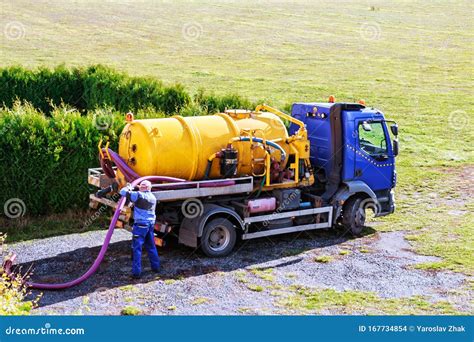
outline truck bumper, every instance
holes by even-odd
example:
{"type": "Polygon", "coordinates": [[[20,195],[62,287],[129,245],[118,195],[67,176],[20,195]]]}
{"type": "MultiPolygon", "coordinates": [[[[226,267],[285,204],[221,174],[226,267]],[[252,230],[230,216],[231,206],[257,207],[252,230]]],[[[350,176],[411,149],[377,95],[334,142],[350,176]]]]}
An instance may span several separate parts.
{"type": "Polygon", "coordinates": [[[379,201],[379,207],[380,209],[376,216],[376,217],[385,216],[394,213],[396,205],[395,204],[395,194],[394,189],[391,189],[389,193],[388,200],[383,202],[379,201]]]}

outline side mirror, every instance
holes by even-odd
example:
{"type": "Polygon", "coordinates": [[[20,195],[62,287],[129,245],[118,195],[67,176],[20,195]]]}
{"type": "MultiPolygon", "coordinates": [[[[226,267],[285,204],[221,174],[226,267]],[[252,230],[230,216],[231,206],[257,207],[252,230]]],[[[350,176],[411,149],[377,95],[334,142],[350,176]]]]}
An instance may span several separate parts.
{"type": "Polygon", "coordinates": [[[368,131],[368,132],[372,131],[372,128],[370,124],[368,124],[365,120],[362,124],[362,126],[364,130],[364,131],[368,131]]]}
{"type": "Polygon", "coordinates": [[[399,143],[397,139],[394,139],[392,144],[393,154],[395,157],[398,156],[399,152],[399,143]]]}
{"type": "Polygon", "coordinates": [[[394,136],[398,136],[398,125],[396,124],[392,124],[390,127],[391,131],[394,136]]]}

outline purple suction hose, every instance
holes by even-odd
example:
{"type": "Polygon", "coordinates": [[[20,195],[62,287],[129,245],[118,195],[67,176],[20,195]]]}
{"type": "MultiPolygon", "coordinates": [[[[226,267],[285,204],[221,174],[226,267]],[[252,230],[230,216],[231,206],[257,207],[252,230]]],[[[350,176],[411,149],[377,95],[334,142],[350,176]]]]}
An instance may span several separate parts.
{"type": "Polygon", "coordinates": [[[114,231],[115,226],[117,222],[120,212],[123,207],[126,199],[122,197],[119,201],[116,210],[109,226],[109,228],[100,251],[96,259],[92,265],[83,275],[76,279],[65,283],[51,284],[42,283],[28,282],[25,284],[29,287],[37,289],[51,290],[55,290],[64,289],[72,287],[81,283],[90,277],[97,270],[103,259],[107,250],[109,244],[114,231]]]}
{"type": "MultiPolygon", "coordinates": [[[[124,176],[127,181],[131,182],[140,177],[137,173],[130,168],[120,155],[109,148],[108,153],[113,161],[124,176]]],[[[218,180],[220,181],[202,183],[200,186],[204,188],[207,187],[221,187],[233,185],[236,183],[232,180],[218,180]]],[[[182,185],[171,184],[160,187],[160,189],[164,189],[171,190],[187,188],[192,188],[192,185],[182,185]]],[[[164,177],[163,175],[162,180],[168,182],[182,182],[185,180],[171,177],[164,177]]],[[[102,149],[103,153],[106,153],[106,148],[102,149]]]]}
{"type": "MultiPolygon", "coordinates": [[[[100,265],[105,255],[121,211],[125,203],[125,198],[121,197],[118,203],[113,217],[111,221],[104,241],[99,253],[91,267],[82,275],[78,278],[68,282],[54,284],[50,284],[31,282],[27,282],[26,285],[31,288],[47,290],[57,290],[69,288],[79,284],[83,282],[96,272],[100,265]]],[[[137,179],[132,182],[132,187],[137,186],[141,181],[146,180],[153,182],[182,182],[186,180],[177,178],[161,176],[146,176],[137,179]]],[[[233,180],[224,182],[209,182],[209,186],[228,186],[234,184],[233,180]]]]}
{"type": "MultiPolygon", "coordinates": [[[[48,284],[44,283],[28,282],[25,283],[26,286],[32,288],[46,290],[57,290],[69,288],[79,284],[86,280],[97,271],[104,257],[106,252],[122,209],[125,203],[125,198],[121,197],[117,205],[115,212],[111,221],[102,246],[99,253],[91,267],[82,275],[78,278],[64,283],[48,284]]],[[[132,187],[137,186],[141,181],[146,180],[153,182],[185,182],[185,180],[173,177],[159,176],[149,176],[141,177],[133,171],[119,155],[113,151],[109,149],[109,152],[113,161],[129,182],[130,180],[132,187]]],[[[235,182],[230,180],[225,181],[207,182],[202,187],[212,187],[227,186],[235,184],[235,182]]],[[[4,265],[5,272],[12,278],[14,275],[11,269],[15,256],[12,259],[7,261],[4,265]]],[[[177,188],[180,186],[178,185],[169,185],[177,188]]]]}
{"type": "MultiPolygon", "coordinates": [[[[127,181],[130,182],[140,177],[137,173],[130,168],[127,164],[120,156],[120,155],[109,148],[108,150],[108,154],[111,158],[113,162],[117,165],[117,167],[122,173],[127,181]]],[[[103,153],[107,153],[107,151],[105,148],[101,150],[103,153]]]]}
{"type": "MultiPolygon", "coordinates": [[[[125,198],[121,197],[119,201],[105,238],[99,253],[91,267],[80,277],[71,281],[64,283],[52,284],[48,284],[31,282],[27,282],[26,285],[31,288],[49,290],[56,290],[69,288],[79,284],[88,279],[93,274],[94,274],[100,265],[104,257],[114,231],[115,226],[120,215],[121,210],[125,203],[125,198]]],[[[140,177],[131,183],[133,187],[137,186],[142,180],[157,181],[183,181],[185,180],[168,177],[152,176],[140,177]]]]}

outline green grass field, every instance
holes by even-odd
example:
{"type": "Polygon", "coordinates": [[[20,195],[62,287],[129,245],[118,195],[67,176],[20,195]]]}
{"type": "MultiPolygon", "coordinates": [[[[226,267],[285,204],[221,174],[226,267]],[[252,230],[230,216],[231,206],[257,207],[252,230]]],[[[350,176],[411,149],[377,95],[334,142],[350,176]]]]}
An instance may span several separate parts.
{"type": "Polygon", "coordinates": [[[105,64],[135,75],[151,75],[170,83],[180,82],[193,91],[201,87],[219,94],[233,92],[280,106],[296,101],[325,101],[331,93],[341,100],[365,99],[368,105],[377,107],[400,122],[404,147],[404,163],[419,165],[445,164],[449,162],[468,162],[474,160],[467,138],[473,139],[471,107],[473,103],[472,42],[474,36],[473,23],[469,15],[474,8],[472,2],[431,3],[406,1],[368,3],[308,1],[286,3],[229,1],[216,3],[198,1],[190,3],[141,1],[136,3],[79,1],[72,3],[49,1],[28,2],[22,0],[2,4],[1,25],[3,29],[1,66],[18,64],[29,67],[42,65],[55,66],[61,63],[72,65],[105,64]]]}
{"type": "Polygon", "coordinates": [[[444,261],[425,267],[449,269],[471,274],[474,265],[473,204],[472,182],[474,178],[473,55],[474,22],[471,15],[474,8],[472,1],[429,2],[425,1],[350,1],[244,2],[240,1],[210,2],[119,2],[79,1],[74,2],[17,0],[2,4],[1,21],[3,32],[1,44],[1,66],[18,65],[33,67],[44,65],[53,67],[61,63],[72,66],[102,63],[135,75],[151,75],[171,84],[178,82],[193,92],[201,88],[220,94],[235,93],[283,107],[294,101],[325,101],[331,93],[340,101],[364,99],[368,105],[381,109],[388,117],[398,121],[400,128],[401,154],[398,159],[398,213],[383,220],[376,228],[380,230],[408,230],[411,244],[421,253],[441,256],[444,261]]]}

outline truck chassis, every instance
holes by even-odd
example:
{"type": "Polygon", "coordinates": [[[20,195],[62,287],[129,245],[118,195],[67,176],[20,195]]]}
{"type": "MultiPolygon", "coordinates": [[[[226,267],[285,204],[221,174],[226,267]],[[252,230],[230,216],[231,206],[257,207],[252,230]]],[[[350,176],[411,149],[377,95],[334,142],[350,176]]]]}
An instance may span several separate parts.
{"type": "MultiPolygon", "coordinates": [[[[157,221],[155,227],[157,238],[157,245],[162,243],[161,237],[172,232],[177,233],[180,243],[195,248],[207,244],[202,240],[207,224],[215,219],[219,219],[225,223],[231,222],[236,234],[243,240],[303,231],[332,227],[335,207],[331,205],[322,206],[318,197],[305,192],[301,194],[313,199],[311,207],[302,209],[286,210],[280,206],[276,211],[250,214],[246,208],[245,201],[255,192],[254,177],[239,177],[216,180],[193,181],[176,183],[157,184],[152,186],[152,192],[158,201],[157,212],[157,221]],[[197,211],[190,215],[183,214],[183,205],[193,201],[197,211]],[[233,182],[230,186],[215,186],[220,182],[224,183],[233,182]],[[214,187],[206,187],[206,183],[213,183],[214,187]],[[176,189],[169,189],[174,186],[180,187],[176,189]],[[166,216],[166,211],[173,214],[166,216]]],[[[106,186],[110,180],[103,172],[101,168],[93,168],[88,170],[88,183],[99,188],[106,186]]],[[[95,194],[90,194],[90,208],[97,208],[99,204],[115,208],[117,203],[113,198],[99,197],[95,194]]],[[[130,203],[122,211],[118,227],[129,229],[129,220],[133,217],[130,203]]],[[[232,245],[224,248],[201,248],[209,256],[223,256],[231,252],[235,240],[232,245]]]]}

